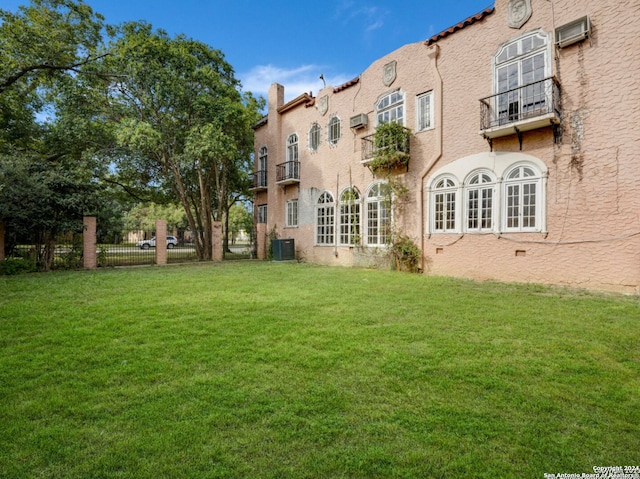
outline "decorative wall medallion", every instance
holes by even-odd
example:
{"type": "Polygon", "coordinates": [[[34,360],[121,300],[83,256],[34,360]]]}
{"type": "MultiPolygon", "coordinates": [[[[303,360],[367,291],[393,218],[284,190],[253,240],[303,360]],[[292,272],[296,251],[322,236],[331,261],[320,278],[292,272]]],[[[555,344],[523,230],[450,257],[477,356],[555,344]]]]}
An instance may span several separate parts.
{"type": "Polygon", "coordinates": [[[397,62],[393,61],[383,66],[383,81],[385,86],[389,86],[395,81],[396,77],[396,66],[397,62]]]}
{"type": "Polygon", "coordinates": [[[509,27],[519,29],[528,21],[532,14],[531,0],[509,0],[507,7],[507,22],[509,27]]]}
{"type": "Polygon", "coordinates": [[[321,96],[323,97],[318,98],[318,109],[321,115],[323,115],[323,116],[327,113],[328,109],[328,95],[321,96]]]}

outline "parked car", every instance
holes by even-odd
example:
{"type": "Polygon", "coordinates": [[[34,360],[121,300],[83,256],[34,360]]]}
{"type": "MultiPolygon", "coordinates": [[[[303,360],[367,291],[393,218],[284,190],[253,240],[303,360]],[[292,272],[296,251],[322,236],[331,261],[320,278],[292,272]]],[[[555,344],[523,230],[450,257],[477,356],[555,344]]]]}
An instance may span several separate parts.
{"type": "MultiPolygon", "coordinates": [[[[156,246],[156,238],[155,236],[148,240],[137,241],[136,246],[142,249],[148,249],[156,246]]],[[[178,239],[173,236],[167,236],[166,238],[167,244],[167,248],[170,249],[178,245],[178,239]]]]}

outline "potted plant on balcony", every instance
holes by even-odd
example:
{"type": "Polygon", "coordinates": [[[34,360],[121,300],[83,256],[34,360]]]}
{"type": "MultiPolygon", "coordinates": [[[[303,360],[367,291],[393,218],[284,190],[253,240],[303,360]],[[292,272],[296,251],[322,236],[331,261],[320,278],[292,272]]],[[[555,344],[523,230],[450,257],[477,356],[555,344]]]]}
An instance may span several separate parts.
{"type": "Polygon", "coordinates": [[[395,168],[400,167],[408,167],[410,157],[409,148],[411,132],[399,123],[395,122],[388,122],[378,126],[375,132],[373,140],[374,144],[373,160],[368,165],[371,170],[374,174],[385,171],[389,172],[395,168]]]}

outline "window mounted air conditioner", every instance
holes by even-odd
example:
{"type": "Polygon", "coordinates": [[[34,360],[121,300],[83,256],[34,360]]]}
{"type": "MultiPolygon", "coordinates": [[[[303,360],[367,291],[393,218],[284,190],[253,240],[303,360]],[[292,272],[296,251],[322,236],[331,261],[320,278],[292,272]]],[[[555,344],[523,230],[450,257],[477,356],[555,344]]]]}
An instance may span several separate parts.
{"type": "Polygon", "coordinates": [[[367,127],[368,123],[368,118],[366,114],[362,113],[357,115],[350,118],[350,128],[356,129],[365,128],[367,127]]]}
{"type": "Polygon", "coordinates": [[[556,44],[559,48],[563,48],[573,44],[584,40],[590,36],[591,32],[591,26],[589,16],[585,16],[555,29],[555,34],[556,44]]]}

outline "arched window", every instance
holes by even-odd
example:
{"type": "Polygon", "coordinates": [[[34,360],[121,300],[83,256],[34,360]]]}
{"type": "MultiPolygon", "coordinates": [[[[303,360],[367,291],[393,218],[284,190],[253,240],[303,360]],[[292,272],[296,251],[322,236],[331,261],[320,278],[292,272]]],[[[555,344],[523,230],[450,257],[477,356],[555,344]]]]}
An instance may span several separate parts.
{"type": "Polygon", "coordinates": [[[316,152],[319,148],[321,136],[321,129],[318,123],[313,123],[310,129],[309,134],[309,147],[312,152],[316,152]]]}
{"type": "Polygon", "coordinates": [[[266,171],[267,170],[268,150],[266,146],[264,146],[260,148],[259,153],[258,170],[262,171],[266,171]]]}
{"type": "Polygon", "coordinates": [[[494,197],[495,181],[492,173],[483,171],[481,172],[475,172],[470,175],[465,183],[466,209],[466,227],[467,231],[474,232],[491,231],[493,229],[494,207],[494,197]]]}
{"type": "Polygon", "coordinates": [[[454,232],[457,228],[456,222],[457,196],[458,188],[455,180],[451,177],[447,177],[435,178],[432,188],[431,195],[431,207],[432,231],[437,232],[454,232]]]}
{"type": "Polygon", "coordinates": [[[404,95],[399,90],[387,94],[381,97],[376,104],[376,113],[377,125],[390,122],[396,122],[404,125],[404,95]]]}
{"type": "Polygon", "coordinates": [[[498,96],[496,108],[499,122],[506,123],[526,118],[537,111],[543,110],[550,100],[551,88],[550,80],[544,83],[544,79],[551,77],[551,58],[549,37],[544,31],[537,31],[517,38],[502,46],[494,57],[494,92],[503,94],[498,96]]]}
{"type": "Polygon", "coordinates": [[[334,145],[340,140],[341,134],[341,122],[339,116],[332,116],[329,121],[328,126],[328,140],[329,144],[334,145]]]}
{"type": "Polygon", "coordinates": [[[390,207],[391,201],[391,189],[387,183],[379,182],[373,185],[369,190],[366,196],[366,244],[370,246],[384,246],[388,244],[390,239],[391,217],[391,211],[390,207]]]}
{"type": "Polygon", "coordinates": [[[317,245],[333,245],[334,243],[335,208],[334,199],[331,193],[325,191],[320,196],[316,205],[316,233],[315,237],[317,245]]]}
{"type": "Polygon", "coordinates": [[[340,195],[340,205],[339,209],[340,213],[340,244],[345,245],[352,245],[360,243],[360,195],[354,187],[349,187],[340,195]]]}
{"type": "Polygon", "coordinates": [[[505,231],[540,231],[542,226],[541,215],[541,193],[542,181],[540,172],[533,165],[521,164],[507,171],[503,185],[503,195],[504,223],[505,231]]]}

